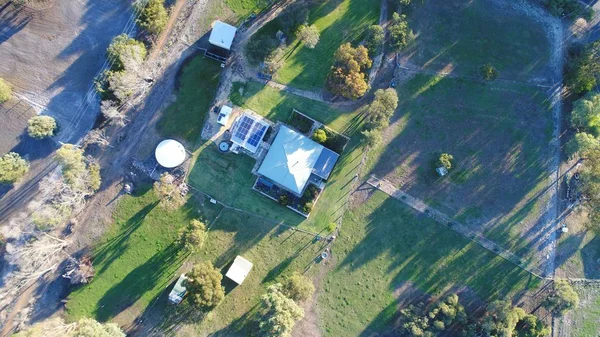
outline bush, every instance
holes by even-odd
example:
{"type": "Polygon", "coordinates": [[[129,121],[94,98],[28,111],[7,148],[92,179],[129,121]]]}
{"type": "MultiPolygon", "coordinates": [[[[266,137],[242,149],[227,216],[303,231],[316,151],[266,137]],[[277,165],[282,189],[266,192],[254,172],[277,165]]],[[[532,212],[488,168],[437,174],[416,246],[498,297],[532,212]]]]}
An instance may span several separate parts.
{"type": "Polygon", "coordinates": [[[298,29],[296,35],[299,40],[304,43],[306,47],[313,50],[318,43],[320,38],[320,34],[316,26],[312,25],[308,26],[303,24],[298,29]]]}
{"type": "Polygon", "coordinates": [[[161,33],[167,25],[168,19],[168,14],[164,4],[165,0],[149,0],[146,5],[141,11],[140,17],[137,21],[138,24],[152,35],[157,35],[161,33]]]}
{"type": "Polygon", "coordinates": [[[323,144],[325,143],[327,139],[327,135],[325,131],[322,129],[317,129],[314,133],[312,137],[312,139],[318,143],[323,144]]]}
{"type": "Polygon", "coordinates": [[[282,206],[286,206],[289,205],[289,199],[287,195],[285,194],[284,194],[280,196],[278,200],[279,202],[282,206]]]}
{"type": "Polygon", "coordinates": [[[573,289],[569,283],[565,280],[558,280],[554,282],[552,292],[545,302],[545,306],[555,315],[562,316],[571,310],[579,305],[579,298],[577,293],[573,289]]]}
{"type": "Polygon", "coordinates": [[[331,223],[327,226],[326,230],[331,233],[331,232],[335,231],[336,227],[337,229],[337,224],[335,223],[331,223]]]}
{"type": "Polygon", "coordinates": [[[201,222],[199,220],[193,219],[186,227],[182,228],[179,232],[178,244],[179,244],[186,250],[190,252],[194,252],[202,248],[207,237],[206,226],[201,222]]]}
{"type": "Polygon", "coordinates": [[[480,68],[480,72],[484,80],[488,81],[492,81],[498,77],[499,73],[495,67],[494,68],[490,63],[484,65],[480,68]]]}
{"type": "Polygon", "coordinates": [[[185,284],[187,290],[189,294],[189,299],[191,303],[199,308],[208,309],[216,307],[223,299],[225,295],[224,290],[221,284],[222,279],[222,275],[218,269],[214,268],[211,262],[204,262],[194,266],[190,272],[186,274],[187,278],[185,284]]]}
{"type": "Polygon", "coordinates": [[[18,153],[10,152],[0,157],[0,184],[11,184],[16,182],[24,176],[28,172],[29,168],[29,164],[26,160],[22,159],[18,153]]]}
{"type": "Polygon", "coordinates": [[[376,55],[379,49],[383,44],[385,40],[385,34],[384,30],[381,26],[377,25],[373,25],[367,28],[367,38],[365,42],[365,47],[368,49],[371,56],[376,55]]]}
{"type": "Polygon", "coordinates": [[[450,170],[452,167],[452,163],[453,159],[454,159],[452,155],[447,153],[442,153],[439,158],[437,163],[438,167],[444,167],[448,170],[450,170]]]}
{"type": "Polygon", "coordinates": [[[28,124],[28,133],[32,138],[41,139],[49,137],[54,136],[57,126],[56,122],[54,118],[49,116],[36,116],[29,119],[28,124]]]}
{"type": "Polygon", "coordinates": [[[294,273],[283,281],[281,290],[284,295],[289,298],[297,302],[306,300],[311,297],[314,293],[315,289],[314,285],[311,279],[305,276],[298,273],[294,273]]]}
{"type": "Polygon", "coordinates": [[[305,214],[309,214],[311,213],[314,206],[314,203],[310,201],[308,202],[306,202],[303,206],[303,211],[305,214]]]}
{"type": "Polygon", "coordinates": [[[409,28],[407,20],[405,15],[401,15],[394,12],[391,23],[389,27],[390,39],[390,44],[393,48],[397,50],[401,50],[414,40],[414,35],[413,31],[409,28]]]}
{"type": "Polygon", "coordinates": [[[259,319],[258,325],[260,331],[259,336],[264,337],[287,337],[291,336],[291,332],[296,322],[304,316],[304,310],[300,307],[291,299],[285,296],[281,290],[282,284],[276,284],[269,287],[266,294],[262,296],[258,311],[259,313],[258,319],[259,319]]]}
{"type": "Polygon", "coordinates": [[[9,100],[11,98],[12,94],[12,90],[10,86],[4,79],[0,78],[0,104],[5,102],[9,100]]]}

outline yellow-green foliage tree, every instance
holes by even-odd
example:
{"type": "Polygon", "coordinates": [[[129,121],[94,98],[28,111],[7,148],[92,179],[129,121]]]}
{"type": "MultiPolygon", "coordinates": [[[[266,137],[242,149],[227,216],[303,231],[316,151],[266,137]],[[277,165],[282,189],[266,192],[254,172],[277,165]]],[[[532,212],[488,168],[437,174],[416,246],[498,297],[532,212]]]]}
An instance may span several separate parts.
{"type": "Polygon", "coordinates": [[[202,222],[196,219],[192,219],[188,225],[180,230],[179,234],[178,243],[186,250],[190,252],[194,252],[199,250],[203,246],[207,236],[206,227],[202,222]]]}
{"type": "Polygon", "coordinates": [[[11,98],[12,94],[12,89],[10,86],[4,79],[0,78],[0,104],[5,102],[9,100],[11,98]]]}
{"type": "Polygon", "coordinates": [[[293,328],[297,321],[301,319],[304,315],[304,310],[282,292],[282,284],[274,284],[269,287],[266,294],[262,296],[259,308],[259,322],[260,336],[265,337],[290,337],[293,328]]]}
{"type": "Polygon", "coordinates": [[[50,116],[36,116],[29,119],[28,124],[28,133],[32,138],[41,139],[49,137],[54,136],[55,132],[57,128],[57,124],[54,118],[50,116]]]}
{"type": "Polygon", "coordinates": [[[223,286],[221,285],[222,275],[220,271],[214,267],[211,262],[203,262],[194,266],[192,270],[186,274],[187,279],[185,283],[189,295],[189,299],[192,304],[202,309],[210,309],[216,307],[223,299],[225,295],[223,286]]]}
{"type": "Polygon", "coordinates": [[[184,205],[186,200],[184,196],[183,196],[179,187],[176,183],[174,177],[168,173],[164,173],[157,182],[154,183],[153,188],[155,194],[159,197],[160,201],[160,205],[164,208],[168,210],[174,210],[184,205]]]}
{"type": "Polygon", "coordinates": [[[0,184],[11,184],[17,182],[21,178],[28,172],[29,168],[29,164],[26,160],[22,159],[18,153],[10,152],[0,157],[0,184]]]}
{"type": "Polygon", "coordinates": [[[314,284],[313,284],[311,279],[305,276],[298,273],[295,273],[284,279],[281,283],[282,285],[281,290],[285,296],[297,302],[306,300],[312,296],[315,290],[314,284]]]}
{"type": "Polygon", "coordinates": [[[335,63],[328,76],[326,83],[327,89],[333,93],[353,100],[357,99],[365,94],[369,87],[366,78],[365,70],[371,67],[372,62],[368,55],[368,51],[363,45],[353,48],[348,42],[339,47],[335,54],[335,63]]]}
{"type": "Polygon", "coordinates": [[[145,6],[141,9],[141,13],[140,17],[137,21],[140,26],[148,31],[152,35],[157,35],[161,33],[165,28],[167,24],[169,16],[164,3],[166,2],[163,0],[149,0],[145,6]]]}

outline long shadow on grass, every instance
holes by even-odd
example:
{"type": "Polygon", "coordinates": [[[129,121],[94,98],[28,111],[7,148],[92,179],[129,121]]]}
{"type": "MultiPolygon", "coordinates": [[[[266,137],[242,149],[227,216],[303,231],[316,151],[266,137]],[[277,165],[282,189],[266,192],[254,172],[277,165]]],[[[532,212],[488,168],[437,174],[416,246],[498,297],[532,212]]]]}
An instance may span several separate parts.
{"type": "MultiPolygon", "coordinates": [[[[165,272],[172,268],[172,266],[180,264],[185,258],[186,254],[178,254],[180,247],[175,244],[171,244],[166,248],[152,256],[149,260],[132,271],[120,282],[107,291],[102,298],[98,301],[94,314],[97,319],[101,321],[107,321],[136,303],[144,294],[158,286],[158,280],[165,277],[165,272]]],[[[174,274],[173,270],[170,274],[174,274]]]]}

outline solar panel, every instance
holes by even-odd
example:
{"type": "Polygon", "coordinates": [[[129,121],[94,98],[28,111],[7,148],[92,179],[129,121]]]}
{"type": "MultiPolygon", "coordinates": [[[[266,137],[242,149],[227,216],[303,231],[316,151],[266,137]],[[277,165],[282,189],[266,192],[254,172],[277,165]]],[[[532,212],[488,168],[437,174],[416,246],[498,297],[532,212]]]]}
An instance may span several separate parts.
{"type": "Polygon", "coordinates": [[[256,123],[253,127],[252,131],[248,140],[248,143],[253,146],[256,147],[262,139],[266,126],[256,123]]]}
{"type": "Polygon", "coordinates": [[[240,123],[240,124],[236,131],[235,136],[237,138],[241,140],[245,140],[248,133],[254,121],[250,118],[246,116],[244,116],[240,123]]]}

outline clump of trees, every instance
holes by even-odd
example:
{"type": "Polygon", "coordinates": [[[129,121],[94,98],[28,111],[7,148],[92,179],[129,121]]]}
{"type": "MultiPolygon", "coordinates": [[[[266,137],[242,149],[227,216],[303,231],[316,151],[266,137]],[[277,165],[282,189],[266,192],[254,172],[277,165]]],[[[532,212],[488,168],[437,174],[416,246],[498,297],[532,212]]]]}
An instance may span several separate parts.
{"type": "Polygon", "coordinates": [[[137,24],[144,29],[151,35],[156,36],[160,34],[165,28],[167,24],[168,20],[168,13],[165,7],[165,0],[148,0],[144,6],[141,2],[136,2],[136,6],[140,12],[140,16],[137,20],[137,24]]]}
{"type": "Polygon", "coordinates": [[[261,299],[258,310],[259,316],[258,315],[259,336],[266,337],[290,337],[293,328],[297,321],[303,318],[304,314],[304,310],[293,300],[286,296],[282,289],[282,285],[278,283],[268,287],[267,292],[261,299]]]}
{"type": "Polygon", "coordinates": [[[313,134],[312,139],[321,144],[325,143],[327,140],[327,135],[324,129],[317,129],[313,134]]]}
{"type": "Polygon", "coordinates": [[[295,273],[284,279],[281,283],[281,292],[287,297],[297,302],[305,301],[310,298],[314,294],[315,288],[313,283],[311,279],[299,273],[295,273]]]}
{"type": "Polygon", "coordinates": [[[422,302],[415,305],[410,305],[406,308],[400,310],[400,314],[402,323],[400,329],[403,336],[417,337],[420,336],[435,336],[439,333],[446,330],[453,324],[462,324],[466,323],[467,317],[464,307],[460,304],[458,295],[452,294],[447,297],[442,301],[436,303],[432,306],[428,306],[422,302]]]}
{"type": "Polygon", "coordinates": [[[171,174],[167,173],[163,173],[160,177],[159,181],[156,181],[153,186],[153,190],[160,200],[160,205],[164,208],[168,210],[174,210],[184,205],[186,200],[180,188],[176,183],[175,178],[171,174]]]}
{"type": "Polygon", "coordinates": [[[54,136],[57,128],[57,124],[54,118],[50,116],[36,116],[29,119],[28,124],[28,133],[32,138],[41,139],[54,136]]]}
{"type": "Polygon", "coordinates": [[[576,93],[584,93],[594,88],[597,84],[597,78],[600,74],[600,41],[597,41],[582,48],[571,50],[567,64],[567,69],[565,78],[565,82],[570,89],[576,93]]]}
{"type": "Polygon", "coordinates": [[[365,47],[369,50],[369,55],[374,56],[383,44],[385,40],[385,33],[383,28],[379,25],[372,25],[367,28],[366,34],[367,36],[365,43],[365,47]]]}
{"type": "Polygon", "coordinates": [[[25,330],[19,332],[13,335],[15,337],[35,337],[39,336],[56,337],[125,337],[126,335],[119,327],[119,326],[113,323],[100,323],[95,320],[89,318],[85,318],[73,323],[67,323],[59,318],[52,318],[36,324],[25,330]]]}
{"type": "Polygon", "coordinates": [[[574,103],[571,118],[571,126],[580,131],[588,132],[597,137],[600,136],[600,94],[594,93],[595,94],[590,93],[574,103]]]}
{"type": "Polygon", "coordinates": [[[579,305],[579,298],[578,294],[574,291],[570,284],[567,280],[556,280],[553,285],[551,293],[546,300],[544,304],[554,315],[558,316],[562,316],[579,305]]]}
{"type": "Polygon", "coordinates": [[[452,162],[454,159],[454,157],[450,154],[446,153],[442,153],[438,159],[437,167],[443,167],[449,170],[452,168],[452,162]]]}
{"type": "Polygon", "coordinates": [[[588,9],[582,4],[577,0],[546,0],[545,4],[550,12],[554,15],[558,17],[564,17],[573,18],[582,17],[589,20],[593,14],[591,9],[588,9]]]}
{"type": "Polygon", "coordinates": [[[11,87],[4,79],[0,78],[0,104],[5,102],[9,100],[11,98],[12,94],[12,89],[11,87]]]}
{"type": "Polygon", "coordinates": [[[207,233],[205,224],[200,221],[196,219],[192,219],[188,225],[180,230],[178,239],[178,243],[187,251],[192,253],[197,251],[202,248],[207,237],[207,233]]]}
{"type": "Polygon", "coordinates": [[[90,194],[99,189],[101,183],[100,168],[99,164],[96,161],[90,157],[85,157],[82,149],[72,144],[64,144],[57,150],[55,158],[58,161],[62,168],[62,173],[66,183],[76,190],[84,191],[90,194]]]}
{"type": "Polygon", "coordinates": [[[484,80],[489,81],[491,81],[497,78],[499,74],[498,70],[492,65],[488,63],[480,67],[480,72],[484,80]]]}
{"type": "Polygon", "coordinates": [[[121,110],[120,110],[118,105],[116,101],[105,100],[101,102],[100,110],[104,117],[111,123],[118,126],[123,126],[126,124],[127,120],[125,113],[121,110]]]}
{"type": "Polygon", "coordinates": [[[29,170],[29,163],[24,159],[17,153],[13,152],[10,152],[0,157],[0,184],[12,184],[16,182],[24,176],[29,170]]]}
{"type": "Polygon", "coordinates": [[[207,261],[194,266],[192,270],[186,274],[186,278],[185,285],[189,295],[188,298],[193,305],[202,309],[211,309],[217,306],[223,300],[225,295],[224,288],[221,284],[222,279],[222,275],[220,271],[212,265],[211,261],[207,261]]]}
{"type": "Polygon", "coordinates": [[[366,78],[366,70],[371,67],[372,62],[368,55],[368,51],[364,46],[360,46],[353,48],[349,42],[340,46],[334,55],[335,61],[327,78],[326,86],[328,90],[335,94],[354,100],[364,95],[369,87],[366,78]]]}
{"type": "Polygon", "coordinates": [[[406,16],[402,14],[394,13],[390,24],[388,28],[390,36],[390,45],[397,50],[401,50],[414,40],[414,33],[410,28],[407,21],[406,16]]]}
{"type": "Polygon", "coordinates": [[[396,91],[391,88],[386,89],[378,89],[375,93],[375,99],[366,107],[365,112],[367,114],[365,128],[362,133],[365,144],[372,147],[381,143],[383,129],[389,126],[390,119],[398,105],[398,96],[396,91]]]}
{"type": "Polygon", "coordinates": [[[296,33],[296,37],[302,42],[303,42],[305,46],[311,49],[314,49],[318,43],[320,38],[320,33],[315,25],[311,25],[301,24],[296,33]]]}

